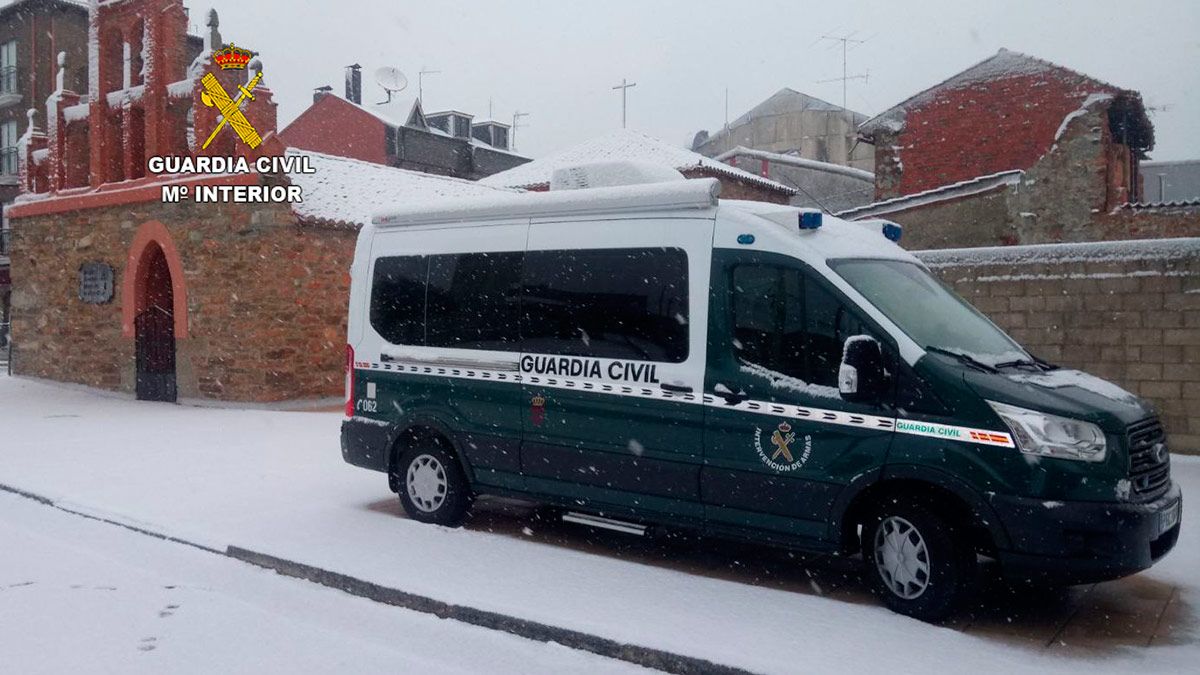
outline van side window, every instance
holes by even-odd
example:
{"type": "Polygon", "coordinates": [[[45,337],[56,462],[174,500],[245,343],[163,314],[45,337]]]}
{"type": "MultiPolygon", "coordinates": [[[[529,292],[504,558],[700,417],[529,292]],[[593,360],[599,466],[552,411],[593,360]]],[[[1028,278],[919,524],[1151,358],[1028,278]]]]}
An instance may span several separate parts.
{"type": "Polygon", "coordinates": [[[375,262],[371,290],[369,319],[372,327],[388,342],[398,345],[423,345],[425,337],[425,290],[427,263],[425,256],[400,256],[380,258],[375,262]]]}
{"type": "Polygon", "coordinates": [[[777,266],[748,264],[735,267],[731,275],[733,344],[734,352],[739,360],[814,385],[835,387],[845,338],[866,332],[865,326],[831,294],[798,270],[777,266]]]}
{"type": "Polygon", "coordinates": [[[429,262],[426,315],[427,319],[426,345],[433,347],[519,351],[518,316],[522,253],[515,252],[477,253],[428,256],[429,262]]]}
{"type": "Polygon", "coordinates": [[[688,274],[686,252],[676,248],[531,251],[526,254],[521,326],[526,352],[681,363],[688,356],[688,274]]]}

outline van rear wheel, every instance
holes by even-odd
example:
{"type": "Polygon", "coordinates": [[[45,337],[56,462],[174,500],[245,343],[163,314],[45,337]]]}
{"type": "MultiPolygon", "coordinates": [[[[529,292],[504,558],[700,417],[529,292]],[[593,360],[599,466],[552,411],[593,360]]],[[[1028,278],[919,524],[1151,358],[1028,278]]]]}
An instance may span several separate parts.
{"type": "Polygon", "coordinates": [[[925,621],[936,622],[948,617],[963,605],[976,580],[976,558],[967,534],[924,504],[909,500],[889,501],[874,510],[862,529],[861,542],[866,576],[873,589],[893,611],[925,621]]]}
{"type": "Polygon", "coordinates": [[[402,506],[409,518],[422,522],[454,527],[461,525],[471,504],[471,491],[465,476],[455,457],[440,446],[412,448],[402,454],[395,467],[399,498],[402,506]]]}

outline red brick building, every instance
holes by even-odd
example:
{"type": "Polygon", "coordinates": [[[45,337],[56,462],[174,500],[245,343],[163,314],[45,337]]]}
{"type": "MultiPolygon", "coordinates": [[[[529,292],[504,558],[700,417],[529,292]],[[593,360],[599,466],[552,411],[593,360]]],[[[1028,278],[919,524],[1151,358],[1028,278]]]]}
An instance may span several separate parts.
{"type": "MultiPolygon", "coordinates": [[[[47,103],[47,129],[31,128],[20,141],[22,194],[5,212],[12,226],[13,370],[17,374],[85,384],[156,400],[195,399],[278,401],[335,397],[342,389],[348,273],[358,226],[368,221],[372,210],[406,200],[496,193],[478,184],[284,148],[277,135],[273,93],[260,84],[242,110],[265,141],[252,151],[228,128],[205,151],[199,147],[216,126],[218,110],[205,104],[199,79],[211,72],[230,93],[247,83],[249,72],[217,68],[210,55],[223,44],[214,12],[209,15],[205,49],[195,60],[186,57],[186,13],[177,0],[128,0],[90,5],[88,93],[75,93],[63,79],[71,64],[57,63],[57,86],[47,103]],[[316,173],[169,175],[148,174],[150,156],[195,156],[203,154],[228,156],[279,155],[310,160],[316,173]],[[164,203],[163,186],[178,185],[297,185],[303,190],[303,203],[164,203]]],[[[256,60],[247,70],[266,72],[256,60]]]]}
{"type": "Polygon", "coordinates": [[[335,95],[326,86],[316,91],[313,104],[282,131],[280,136],[288,146],[357,159],[410,170],[475,180],[524,164],[530,160],[510,150],[510,126],[493,120],[477,121],[469,114],[454,110],[426,113],[419,98],[389,95],[387,103],[363,103],[360,68],[357,64],[347,68],[345,98],[335,95]]]}
{"type": "Polygon", "coordinates": [[[1092,107],[1106,114],[1108,133],[1103,140],[1114,205],[1136,200],[1136,164],[1153,145],[1153,131],[1138,92],[1122,89],[1061,66],[1001,48],[997,54],[869,119],[860,128],[860,136],[876,140],[877,199],[889,199],[1013,169],[1029,169],[1049,151],[1064,131],[1068,118],[1092,107]]]}
{"type": "Polygon", "coordinates": [[[1200,233],[1200,214],[1144,208],[1132,213],[1125,205],[1142,201],[1138,164],[1154,146],[1154,131],[1139,94],[1044,60],[1002,49],[995,55],[877,115],[860,126],[860,135],[876,147],[875,203],[842,211],[839,215],[852,218],[887,217],[907,226],[906,245],[916,248],[966,247],[1005,244],[1194,236],[1200,233]]]}

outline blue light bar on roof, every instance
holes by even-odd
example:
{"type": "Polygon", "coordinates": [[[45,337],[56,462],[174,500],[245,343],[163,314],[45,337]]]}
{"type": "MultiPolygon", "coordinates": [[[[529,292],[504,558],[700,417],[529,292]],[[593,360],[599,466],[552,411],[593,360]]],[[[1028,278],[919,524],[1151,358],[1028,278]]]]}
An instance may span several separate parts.
{"type": "Polygon", "coordinates": [[[799,227],[800,230],[815,230],[821,227],[823,223],[823,214],[820,212],[808,211],[800,212],[799,227]]]}
{"type": "Polygon", "coordinates": [[[882,223],[882,233],[887,239],[893,242],[898,242],[902,236],[902,227],[898,224],[890,221],[882,223]]]}

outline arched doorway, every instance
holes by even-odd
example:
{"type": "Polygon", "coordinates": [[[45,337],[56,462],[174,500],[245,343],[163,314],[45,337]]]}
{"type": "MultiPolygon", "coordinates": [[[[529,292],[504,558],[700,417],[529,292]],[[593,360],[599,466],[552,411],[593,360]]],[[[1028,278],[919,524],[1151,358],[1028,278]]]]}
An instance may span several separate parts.
{"type": "Polygon", "coordinates": [[[143,250],[136,269],[136,314],[134,320],[136,363],[136,393],[139,400],[175,402],[177,395],[176,370],[175,299],[171,273],[165,253],[157,242],[151,242],[143,250]]]}

